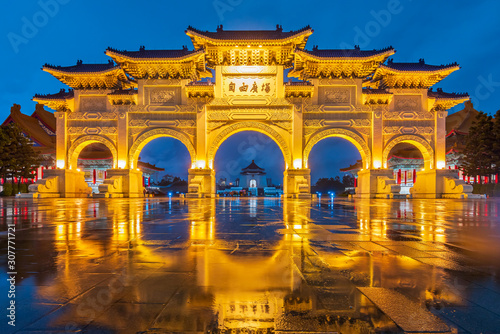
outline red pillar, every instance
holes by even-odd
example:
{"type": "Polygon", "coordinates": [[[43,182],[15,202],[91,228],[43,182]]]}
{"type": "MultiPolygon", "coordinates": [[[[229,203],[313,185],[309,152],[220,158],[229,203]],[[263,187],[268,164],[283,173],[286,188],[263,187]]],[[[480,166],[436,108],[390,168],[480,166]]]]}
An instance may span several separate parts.
{"type": "Polygon", "coordinates": [[[415,184],[416,180],[416,169],[413,169],[413,184],[415,184]]]}
{"type": "Polygon", "coordinates": [[[397,183],[400,184],[401,184],[401,169],[398,170],[397,179],[397,183]]]}
{"type": "MultiPolygon", "coordinates": [[[[357,187],[357,178],[354,178],[354,187],[357,187]]],[[[3,184],[3,180],[2,178],[2,182],[3,184]]]]}
{"type": "Polygon", "coordinates": [[[93,184],[96,184],[96,169],[93,169],[93,184]]]}

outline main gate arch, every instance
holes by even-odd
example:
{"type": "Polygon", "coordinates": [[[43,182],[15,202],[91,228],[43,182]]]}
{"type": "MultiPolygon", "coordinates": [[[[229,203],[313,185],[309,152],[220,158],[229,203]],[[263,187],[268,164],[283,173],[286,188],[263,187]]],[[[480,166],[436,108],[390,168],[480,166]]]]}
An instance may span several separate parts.
{"type": "MultiPolygon", "coordinates": [[[[285,157],[284,192],[287,197],[310,197],[310,173],[307,167],[309,154],[313,146],[323,138],[334,136],[346,139],[357,147],[363,159],[363,169],[358,174],[357,195],[363,197],[392,196],[398,193],[386,164],[388,151],[399,142],[411,142],[421,150],[426,161],[426,184],[422,183],[413,194],[440,197],[456,191],[457,178],[445,170],[445,117],[449,108],[468,99],[468,95],[432,91],[432,86],[460,67],[456,64],[433,66],[420,61],[414,64],[394,62],[388,58],[396,52],[392,47],[378,50],[360,50],[306,49],[307,40],[314,31],[308,26],[295,31],[284,31],[279,25],[276,30],[248,31],[225,31],[221,25],[214,33],[188,27],[186,33],[193,42],[193,50],[152,50],[124,51],[108,48],[105,53],[111,58],[107,64],[85,64],[81,61],[69,67],[45,65],[43,69],[74,89],[47,95],[36,95],[33,100],[56,109],[57,131],[56,157],[58,169],[49,173],[59,188],[50,189],[52,195],[71,196],[78,193],[71,180],[84,178],[75,171],[75,155],[88,143],[94,140],[104,143],[113,153],[114,168],[107,173],[109,179],[102,188],[109,196],[142,196],[141,176],[136,167],[140,150],[152,139],[163,136],[177,138],[188,148],[192,162],[188,179],[190,197],[210,197],[215,195],[215,177],[213,162],[217,149],[226,138],[239,131],[250,130],[260,132],[275,140],[285,157]],[[203,79],[213,75],[208,68],[215,69],[215,82],[203,79]],[[287,83],[284,78],[285,69],[289,69],[287,83]],[[447,189],[441,184],[452,184],[447,189]]],[[[46,184],[33,190],[41,194],[49,188],[46,184]]]]}
{"type": "Polygon", "coordinates": [[[234,134],[244,131],[253,131],[261,133],[267,136],[277,144],[281,151],[285,160],[285,168],[292,164],[292,157],[288,142],[284,137],[279,134],[277,130],[273,129],[272,126],[260,122],[252,121],[242,121],[244,122],[239,122],[226,126],[221,129],[214,135],[214,139],[210,141],[209,149],[207,154],[208,164],[210,168],[213,168],[213,163],[216,153],[223,142],[234,134]]]}

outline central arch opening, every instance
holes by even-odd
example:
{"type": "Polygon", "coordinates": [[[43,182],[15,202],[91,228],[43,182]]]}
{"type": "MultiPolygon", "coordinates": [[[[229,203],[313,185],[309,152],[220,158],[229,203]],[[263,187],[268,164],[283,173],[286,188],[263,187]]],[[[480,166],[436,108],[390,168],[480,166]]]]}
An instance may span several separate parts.
{"type": "Polygon", "coordinates": [[[214,167],[216,174],[216,185],[217,193],[221,196],[280,196],[283,192],[283,173],[285,169],[285,160],[282,152],[279,146],[268,136],[259,132],[253,131],[242,131],[232,135],[222,142],[216,152],[214,162],[214,167]]]}
{"type": "Polygon", "coordinates": [[[357,147],[348,140],[340,137],[333,136],[322,139],[317,143],[312,148],[308,158],[308,167],[311,171],[311,192],[314,193],[333,196],[350,193],[353,194],[357,176],[357,172],[363,168],[363,164],[361,155],[357,147]]]}

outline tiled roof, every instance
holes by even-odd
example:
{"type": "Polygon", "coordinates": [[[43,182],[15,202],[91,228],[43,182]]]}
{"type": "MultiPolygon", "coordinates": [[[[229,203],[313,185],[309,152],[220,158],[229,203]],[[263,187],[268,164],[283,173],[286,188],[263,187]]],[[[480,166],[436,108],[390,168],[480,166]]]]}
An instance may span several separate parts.
{"type": "Polygon", "coordinates": [[[120,67],[117,65],[110,59],[108,63],[100,64],[85,64],[80,60],[78,60],[76,65],[70,66],[56,66],[48,64],[44,64],[44,68],[51,69],[63,72],[74,73],[84,73],[103,72],[111,70],[120,67]]]}
{"type": "Polygon", "coordinates": [[[362,161],[363,160],[357,160],[357,162],[356,163],[349,166],[345,168],[341,168],[340,171],[342,172],[346,172],[355,171],[363,168],[362,161]]]}
{"type": "Polygon", "coordinates": [[[118,50],[108,47],[106,51],[121,55],[126,57],[133,58],[142,59],[165,58],[181,58],[203,52],[199,50],[195,50],[189,51],[186,46],[182,49],[170,50],[146,50],[145,47],[141,46],[139,51],[132,51],[118,50]]]}
{"type": "Polygon", "coordinates": [[[461,110],[446,117],[446,130],[447,134],[454,132],[464,133],[467,134],[472,124],[476,119],[479,113],[478,111],[474,109],[471,101],[467,101],[464,103],[465,107],[461,110]]]}
{"type": "Polygon", "coordinates": [[[216,40],[280,40],[289,38],[306,31],[312,30],[309,25],[303,28],[296,31],[292,31],[284,32],[281,26],[277,26],[277,30],[223,30],[222,25],[218,27],[216,32],[202,31],[190,26],[187,29],[185,33],[192,32],[205,37],[216,40]]]}
{"type": "Polygon", "coordinates": [[[428,91],[428,95],[429,97],[438,98],[451,98],[449,99],[458,98],[466,98],[470,96],[466,93],[449,93],[443,92],[441,88],[437,88],[437,91],[433,91],[431,87],[428,91]]]}
{"type": "Polygon", "coordinates": [[[129,89],[127,90],[119,89],[107,94],[110,95],[136,95],[138,94],[138,90],[136,89],[129,89]]]}
{"type": "Polygon", "coordinates": [[[214,83],[209,81],[192,81],[188,83],[187,86],[214,86],[214,83]]]}
{"type": "Polygon", "coordinates": [[[390,59],[389,59],[386,65],[381,65],[384,67],[399,71],[419,72],[422,71],[435,71],[450,68],[456,67],[460,66],[455,62],[450,64],[444,65],[430,65],[425,63],[424,59],[420,59],[418,63],[411,63],[403,62],[397,63],[390,59]]]}
{"type": "Polygon", "coordinates": [[[55,137],[48,135],[46,131],[41,127],[37,119],[21,113],[19,105],[15,105],[11,108],[11,112],[9,116],[3,124],[8,124],[12,122],[18,125],[26,135],[36,142],[41,145],[37,149],[44,151],[51,151],[55,149],[55,137]]]}
{"type": "Polygon", "coordinates": [[[65,91],[65,89],[61,89],[58,93],[52,94],[35,94],[34,98],[36,99],[37,98],[47,100],[57,100],[68,99],[74,97],[74,93],[73,89],[69,89],[68,91],[65,91]]]}
{"type": "Polygon", "coordinates": [[[34,113],[30,116],[36,118],[46,125],[51,131],[55,132],[56,128],[56,119],[53,113],[44,109],[44,106],[41,104],[37,104],[34,113]]]}
{"type": "Polygon", "coordinates": [[[363,88],[362,91],[363,94],[393,94],[384,89],[366,88],[363,88]]]}
{"type": "Polygon", "coordinates": [[[355,49],[319,49],[316,47],[313,48],[313,50],[301,50],[304,52],[316,57],[325,58],[357,58],[370,57],[375,55],[387,53],[389,51],[395,51],[392,46],[383,49],[377,50],[362,50],[356,47],[355,49]]]}
{"type": "Polygon", "coordinates": [[[242,169],[242,172],[249,172],[254,171],[259,172],[263,172],[266,170],[256,165],[256,164],[253,159],[252,162],[246,167],[242,169]]]}
{"type": "Polygon", "coordinates": [[[137,167],[142,170],[146,170],[163,171],[166,169],[159,167],[158,167],[153,164],[152,164],[145,162],[139,160],[137,163],[137,167]]]}
{"type": "Polygon", "coordinates": [[[290,86],[313,86],[313,84],[311,82],[307,81],[289,81],[285,83],[285,85],[290,86]]]}

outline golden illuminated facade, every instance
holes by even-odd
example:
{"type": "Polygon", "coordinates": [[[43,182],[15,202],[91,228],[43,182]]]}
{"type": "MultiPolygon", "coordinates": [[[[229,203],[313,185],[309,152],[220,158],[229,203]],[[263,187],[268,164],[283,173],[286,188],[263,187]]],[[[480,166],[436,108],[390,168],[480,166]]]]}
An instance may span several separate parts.
{"type": "Polygon", "coordinates": [[[57,110],[57,169],[46,175],[46,179],[31,187],[36,196],[81,196],[87,193],[82,174],[76,170],[76,162],[82,149],[92,143],[102,143],[112,152],[114,167],[107,172],[108,179],[98,189],[105,197],[133,197],[142,195],[141,173],[137,170],[138,155],[146,144],[159,137],[170,137],[180,140],[187,148],[192,159],[189,174],[189,197],[212,197],[216,194],[214,158],[219,147],[226,139],[237,132],[251,130],[266,134],[278,144],[285,158],[284,192],[287,197],[310,197],[310,171],[308,167],[309,154],[316,143],[327,137],[341,137],[353,143],[360,152],[364,167],[358,174],[357,195],[361,197],[391,197],[400,191],[393,178],[393,171],[386,168],[389,151],[399,143],[413,143],[421,152],[425,161],[424,170],[420,171],[412,193],[416,197],[464,197],[471,191],[453,172],[445,169],[445,117],[449,108],[468,99],[467,94],[428,94],[430,87],[460,67],[456,64],[435,66],[423,63],[397,63],[387,59],[396,52],[392,47],[379,50],[344,50],[306,49],[306,43],[313,30],[309,27],[287,33],[279,26],[274,30],[250,31],[228,31],[219,26],[216,32],[207,32],[188,27],[186,33],[192,41],[195,50],[157,50],[121,51],[109,48],[105,52],[112,59],[106,64],[84,64],[80,61],[74,66],[65,67],[46,65],[42,68],[74,90],[53,95],[35,96],[34,100],[57,110]],[[215,80],[201,80],[210,77],[215,73],[215,80]],[[285,83],[285,72],[291,79],[285,83]]]}

